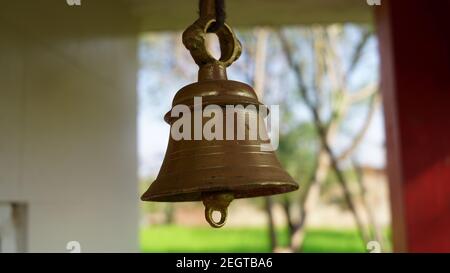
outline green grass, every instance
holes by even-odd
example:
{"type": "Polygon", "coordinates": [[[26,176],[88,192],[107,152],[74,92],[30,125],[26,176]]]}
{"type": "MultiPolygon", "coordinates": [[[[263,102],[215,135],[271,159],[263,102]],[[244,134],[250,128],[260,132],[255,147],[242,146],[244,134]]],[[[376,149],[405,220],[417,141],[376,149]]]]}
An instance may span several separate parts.
{"type": "MultiPolygon", "coordinates": [[[[156,226],[147,228],[143,228],[140,233],[141,251],[144,252],[269,252],[269,241],[266,228],[236,228],[226,227],[219,229],[214,229],[207,227],[156,226]]],[[[365,252],[364,246],[356,231],[344,230],[313,229],[306,232],[304,244],[303,252],[365,252]]],[[[287,231],[285,229],[278,231],[278,239],[282,245],[286,245],[287,241],[287,231]]]]}

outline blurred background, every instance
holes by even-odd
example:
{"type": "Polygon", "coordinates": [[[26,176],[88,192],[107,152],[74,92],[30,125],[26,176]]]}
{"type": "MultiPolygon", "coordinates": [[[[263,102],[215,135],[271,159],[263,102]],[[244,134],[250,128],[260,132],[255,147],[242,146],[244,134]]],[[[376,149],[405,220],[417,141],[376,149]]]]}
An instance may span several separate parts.
{"type": "MultiPolygon", "coordinates": [[[[407,2],[383,0],[226,0],[227,21],[236,31],[244,50],[241,58],[228,69],[228,78],[251,84],[264,104],[280,106],[280,145],[276,152],[283,166],[299,183],[300,190],[284,195],[233,201],[229,210],[229,219],[222,229],[208,227],[201,203],[149,203],[140,201],[140,196],[158,174],[169,137],[169,127],[163,120],[175,93],[183,86],[196,81],[197,68],[181,42],[181,32],[198,18],[198,0],[0,0],[0,252],[347,252],[450,252],[450,107],[450,81],[449,2],[411,0],[407,2]]],[[[211,53],[218,55],[217,38],[210,34],[208,42],[211,53]]]]}
{"type": "MultiPolygon", "coordinates": [[[[256,27],[237,29],[238,37],[243,45],[243,55],[228,70],[229,79],[241,81],[255,87],[259,97],[265,104],[280,106],[281,116],[280,146],[276,152],[283,165],[300,184],[300,191],[280,196],[237,200],[231,204],[227,225],[219,230],[210,229],[203,217],[203,203],[141,203],[140,241],[142,251],[159,251],[276,252],[367,252],[366,245],[369,241],[377,241],[385,252],[390,250],[389,230],[390,224],[389,204],[385,170],[384,128],[378,89],[379,76],[377,40],[370,24],[331,24],[329,25],[295,26],[275,28],[256,27]],[[330,162],[330,154],[322,147],[316,126],[327,126],[327,139],[338,164],[335,169],[330,162]],[[314,121],[312,113],[315,109],[321,114],[321,122],[314,121]]],[[[140,64],[138,89],[139,99],[138,129],[140,190],[142,194],[156,177],[163,159],[169,136],[169,126],[161,119],[170,108],[172,98],[181,87],[196,81],[198,68],[181,42],[181,32],[150,32],[142,35],[139,42],[139,58],[140,64]]],[[[214,56],[221,56],[216,35],[210,34],[207,41],[214,56]]]]}

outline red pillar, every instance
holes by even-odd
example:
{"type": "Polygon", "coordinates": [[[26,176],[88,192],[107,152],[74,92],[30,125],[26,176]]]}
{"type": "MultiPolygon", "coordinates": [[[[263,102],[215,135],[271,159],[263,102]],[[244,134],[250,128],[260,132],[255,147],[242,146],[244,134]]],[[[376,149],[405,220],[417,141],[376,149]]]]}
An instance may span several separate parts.
{"type": "Polygon", "coordinates": [[[393,1],[383,0],[376,11],[376,26],[378,31],[381,60],[381,85],[384,102],[384,108],[387,138],[387,169],[390,186],[392,212],[394,251],[423,252],[450,252],[450,1],[425,1],[421,0],[393,1]]]}

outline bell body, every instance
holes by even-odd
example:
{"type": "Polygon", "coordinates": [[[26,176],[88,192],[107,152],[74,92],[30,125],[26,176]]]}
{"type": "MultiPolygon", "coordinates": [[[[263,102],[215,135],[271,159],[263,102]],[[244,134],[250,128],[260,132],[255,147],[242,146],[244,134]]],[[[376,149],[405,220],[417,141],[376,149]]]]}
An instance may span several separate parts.
{"type": "MultiPolygon", "coordinates": [[[[176,140],[171,136],[169,140],[165,157],[159,173],[156,179],[142,197],[143,201],[163,201],[167,202],[196,201],[204,200],[208,194],[227,193],[234,198],[243,198],[269,195],[283,193],[296,190],[298,186],[291,176],[284,170],[273,151],[263,151],[260,146],[269,144],[265,126],[262,120],[265,116],[259,114],[261,107],[266,107],[259,102],[253,89],[244,83],[221,79],[213,79],[200,81],[184,87],[176,95],[171,106],[185,105],[191,109],[190,122],[191,139],[176,140]],[[194,135],[196,120],[195,109],[203,112],[210,104],[222,108],[222,136],[208,141],[203,134],[200,140],[195,140],[194,135]],[[229,121],[230,115],[225,108],[239,105],[243,107],[235,107],[232,117],[233,121],[229,121]],[[195,105],[195,98],[201,98],[201,105],[195,105]],[[244,138],[238,136],[239,129],[244,133],[244,138]],[[255,138],[255,124],[259,126],[255,138]]],[[[172,127],[179,118],[172,118],[170,112],[165,115],[165,119],[172,127]]],[[[207,117],[201,116],[202,129],[212,117],[207,117]]]]}
{"type": "Polygon", "coordinates": [[[171,126],[171,132],[165,157],[158,176],[141,198],[144,201],[180,202],[185,201],[202,201],[205,206],[205,218],[211,226],[217,228],[223,226],[227,217],[227,208],[233,199],[277,194],[297,190],[298,186],[289,174],[283,170],[274,152],[266,147],[270,144],[263,119],[266,115],[261,113],[265,108],[258,100],[254,90],[246,84],[228,80],[226,74],[226,68],[239,58],[242,50],[240,42],[230,27],[225,22],[213,30],[220,42],[221,56],[217,61],[206,48],[206,36],[212,23],[216,21],[214,0],[204,0],[200,8],[200,17],[183,32],[183,43],[190,52],[195,62],[199,67],[198,82],[184,87],[176,93],[171,110],[164,118],[171,126]],[[221,216],[219,222],[213,219],[213,211],[220,212],[221,216]],[[204,115],[208,110],[212,110],[209,115],[204,115]],[[230,116],[229,108],[233,109],[230,116]]]}

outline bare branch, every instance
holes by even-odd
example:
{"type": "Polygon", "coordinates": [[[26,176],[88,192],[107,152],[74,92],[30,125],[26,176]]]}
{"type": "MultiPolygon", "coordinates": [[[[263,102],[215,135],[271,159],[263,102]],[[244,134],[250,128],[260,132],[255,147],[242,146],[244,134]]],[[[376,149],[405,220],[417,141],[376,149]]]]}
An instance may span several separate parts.
{"type": "Polygon", "coordinates": [[[338,161],[344,160],[351,156],[356,148],[357,148],[363,139],[367,131],[371,124],[371,122],[380,102],[379,95],[380,94],[374,94],[371,100],[371,102],[364,122],[362,127],[358,132],[358,133],[354,138],[349,147],[344,150],[338,157],[338,161]]]}
{"type": "Polygon", "coordinates": [[[350,65],[346,73],[344,82],[347,82],[348,79],[353,72],[359,61],[362,55],[363,50],[368,41],[372,34],[370,31],[366,30],[363,34],[360,40],[356,46],[351,60],[350,65]]]}
{"type": "Polygon", "coordinates": [[[255,30],[256,43],[255,54],[254,61],[255,59],[254,72],[254,76],[253,85],[256,92],[260,100],[262,100],[264,95],[264,89],[266,74],[266,69],[267,49],[267,45],[269,33],[267,29],[263,28],[259,28],[255,30]]]}
{"type": "MultiPolygon", "coordinates": [[[[317,98],[321,98],[324,95],[323,80],[326,76],[325,75],[327,69],[326,66],[325,49],[326,51],[326,43],[325,43],[323,27],[319,27],[321,28],[313,29],[312,42],[311,44],[314,56],[315,63],[313,61],[314,69],[312,70],[313,76],[313,80],[314,90],[316,93],[317,98]]],[[[321,99],[317,99],[316,103],[319,110],[320,111],[322,107],[321,99]]]]}
{"type": "Polygon", "coordinates": [[[289,66],[293,69],[296,74],[299,88],[299,90],[308,108],[314,108],[315,106],[307,91],[307,89],[303,76],[304,74],[301,65],[296,63],[293,59],[293,56],[291,47],[287,39],[280,29],[275,32],[278,36],[282,46],[283,51],[289,66]]]}
{"type": "Polygon", "coordinates": [[[380,226],[377,220],[370,204],[367,199],[367,191],[364,182],[364,174],[361,166],[357,162],[356,160],[352,159],[352,163],[355,170],[356,176],[356,180],[359,186],[361,194],[362,200],[362,204],[365,209],[369,222],[372,227],[372,237],[380,243],[382,250],[384,243],[384,237],[380,226]]]}
{"type": "Polygon", "coordinates": [[[362,219],[360,217],[356,209],[350,189],[349,189],[347,181],[343,173],[338,164],[338,161],[327,141],[326,137],[323,133],[319,133],[323,147],[324,147],[330,158],[331,164],[337,179],[342,188],[345,200],[349,209],[352,213],[359,231],[364,242],[368,242],[369,238],[365,230],[362,219]]]}
{"type": "Polygon", "coordinates": [[[359,91],[350,95],[349,96],[349,103],[352,104],[359,102],[371,96],[377,92],[378,90],[378,84],[370,83],[359,91]]]}
{"type": "Polygon", "coordinates": [[[339,45],[337,36],[338,37],[340,28],[336,25],[332,25],[325,31],[325,35],[327,43],[326,50],[324,51],[330,83],[331,85],[331,91],[335,93],[345,93],[344,83],[345,79],[344,74],[342,70],[342,64],[341,57],[338,53],[336,47],[339,45]]]}
{"type": "Polygon", "coordinates": [[[359,231],[364,242],[367,242],[369,238],[365,230],[362,219],[356,209],[351,192],[348,186],[347,181],[342,171],[339,166],[338,161],[328,142],[327,132],[320,118],[319,112],[315,104],[310,101],[307,92],[306,86],[303,80],[301,67],[294,62],[288,42],[282,33],[278,32],[285,56],[290,66],[296,73],[301,94],[313,116],[315,126],[323,148],[329,156],[330,162],[340,186],[342,188],[345,200],[349,209],[353,215],[359,231]]]}

